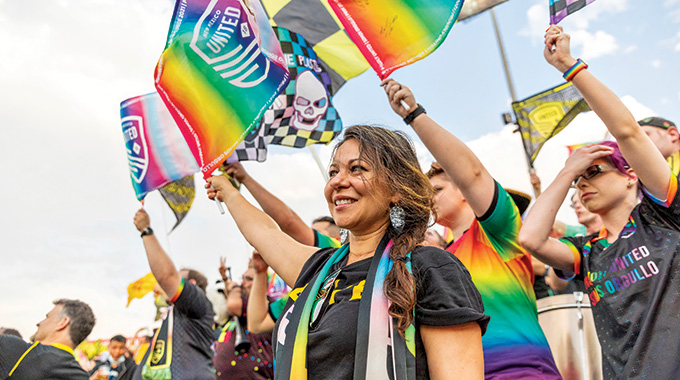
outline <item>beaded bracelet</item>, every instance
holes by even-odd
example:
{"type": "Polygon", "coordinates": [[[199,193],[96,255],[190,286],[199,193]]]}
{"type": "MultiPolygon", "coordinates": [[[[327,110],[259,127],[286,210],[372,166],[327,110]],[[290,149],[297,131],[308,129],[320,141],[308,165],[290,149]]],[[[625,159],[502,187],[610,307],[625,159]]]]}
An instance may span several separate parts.
{"type": "Polygon", "coordinates": [[[579,58],[575,64],[570,68],[563,73],[563,78],[567,81],[572,81],[575,76],[582,70],[588,68],[588,67],[587,63],[586,63],[579,58]]]}

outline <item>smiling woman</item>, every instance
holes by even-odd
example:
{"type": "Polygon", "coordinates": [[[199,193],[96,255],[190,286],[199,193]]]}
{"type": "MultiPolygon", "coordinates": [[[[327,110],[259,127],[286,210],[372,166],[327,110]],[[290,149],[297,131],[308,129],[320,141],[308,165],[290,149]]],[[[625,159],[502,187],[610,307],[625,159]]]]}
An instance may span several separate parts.
{"type": "Polygon", "coordinates": [[[480,296],[467,271],[458,259],[441,249],[417,245],[423,240],[431,216],[433,190],[426,176],[422,173],[412,144],[403,134],[378,127],[352,126],[345,131],[344,138],[335,148],[324,193],[330,212],[339,227],[349,230],[349,241],[339,249],[329,248],[320,250],[299,244],[279,230],[275,223],[263,213],[249,204],[224,177],[212,177],[207,186],[209,197],[224,201],[243,235],[282,278],[294,288],[275,328],[276,377],[302,379],[389,379],[415,379],[444,378],[454,372],[467,379],[481,379],[483,375],[481,336],[487,325],[480,296]]]}

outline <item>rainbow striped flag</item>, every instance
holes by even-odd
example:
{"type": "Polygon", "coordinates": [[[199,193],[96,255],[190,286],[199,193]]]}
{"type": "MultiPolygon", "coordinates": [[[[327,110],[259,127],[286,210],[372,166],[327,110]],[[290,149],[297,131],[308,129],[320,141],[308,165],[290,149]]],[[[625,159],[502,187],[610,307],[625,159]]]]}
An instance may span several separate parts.
{"type": "Polygon", "coordinates": [[[138,200],[142,200],[148,192],[162,187],[186,176],[195,174],[199,169],[191,152],[171,115],[156,92],[127,99],[121,103],[120,110],[123,135],[126,147],[131,179],[138,200]]]}
{"type": "Polygon", "coordinates": [[[381,79],[388,77],[395,70],[424,58],[441,45],[458,17],[464,0],[375,0],[371,1],[341,0],[329,0],[330,5],[354,42],[381,79]]]}
{"type": "Polygon", "coordinates": [[[204,179],[210,176],[259,122],[264,113],[289,82],[289,73],[279,44],[259,1],[255,0],[244,2],[237,0],[177,0],[165,49],[160,58],[156,68],[155,77],[156,88],[178,125],[203,173],[204,179]]]}
{"type": "Polygon", "coordinates": [[[567,148],[569,152],[569,156],[570,155],[576,150],[584,146],[595,143],[597,142],[586,142],[584,143],[576,144],[572,145],[568,145],[567,148]]]}

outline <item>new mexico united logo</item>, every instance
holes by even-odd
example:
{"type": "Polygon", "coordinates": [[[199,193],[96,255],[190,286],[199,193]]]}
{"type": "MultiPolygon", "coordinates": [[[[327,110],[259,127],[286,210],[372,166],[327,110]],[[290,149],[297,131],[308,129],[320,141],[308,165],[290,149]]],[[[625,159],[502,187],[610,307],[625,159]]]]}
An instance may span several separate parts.
{"type": "Polygon", "coordinates": [[[153,364],[158,364],[159,362],[163,357],[165,353],[165,342],[166,341],[160,340],[158,341],[157,341],[152,353],[151,362],[153,364]]]}
{"type": "Polygon", "coordinates": [[[212,0],[200,18],[194,29],[190,47],[197,54],[223,78],[233,85],[242,88],[248,88],[256,86],[267,78],[270,67],[270,62],[262,52],[258,43],[257,35],[251,32],[247,14],[252,12],[239,1],[240,7],[226,5],[227,1],[219,0],[212,0]]]}
{"type": "Polygon", "coordinates": [[[136,183],[140,183],[144,180],[149,164],[148,150],[145,135],[144,137],[143,119],[139,116],[125,116],[122,120],[123,133],[126,147],[131,176],[136,183]]]}

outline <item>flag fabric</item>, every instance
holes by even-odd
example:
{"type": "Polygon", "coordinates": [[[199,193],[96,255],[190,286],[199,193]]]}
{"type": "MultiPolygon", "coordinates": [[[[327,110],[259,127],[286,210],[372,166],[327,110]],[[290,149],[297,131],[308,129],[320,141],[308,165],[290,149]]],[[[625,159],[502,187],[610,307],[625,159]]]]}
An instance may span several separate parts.
{"type": "Polygon", "coordinates": [[[268,143],[299,148],[318,143],[327,144],[342,131],[342,122],[336,108],[332,105],[332,81],[330,76],[319,61],[313,49],[301,35],[280,27],[275,27],[288,67],[291,76],[291,80],[284,93],[279,96],[263,118],[263,123],[268,131],[269,139],[268,143]]]}
{"type": "Polygon", "coordinates": [[[545,142],[565,128],[580,112],[591,110],[578,90],[569,82],[562,84],[520,101],[511,103],[521,134],[525,151],[532,165],[536,157],[545,142]]]}
{"type": "Polygon", "coordinates": [[[586,145],[592,144],[596,142],[587,142],[585,143],[576,144],[572,145],[568,145],[567,148],[569,152],[569,156],[570,155],[576,150],[586,145]]]}
{"type": "MultiPolygon", "coordinates": [[[[252,129],[245,137],[244,139],[229,157],[227,158],[226,163],[233,163],[241,161],[252,161],[265,162],[267,155],[267,139],[268,128],[261,122],[257,127],[252,129]]],[[[265,117],[269,111],[269,110],[265,112],[265,117]]]]}
{"type": "Polygon", "coordinates": [[[140,299],[153,290],[157,282],[155,278],[150,271],[148,274],[137,280],[129,284],[127,288],[128,295],[128,299],[126,307],[128,307],[132,299],[136,298],[140,299]]]}
{"type": "Polygon", "coordinates": [[[227,158],[251,130],[258,125],[264,112],[289,82],[289,76],[278,41],[258,0],[249,0],[248,5],[238,0],[177,0],[166,46],[156,67],[155,80],[157,90],[173,116],[206,178],[227,158]]]}
{"type": "Polygon", "coordinates": [[[270,18],[271,25],[284,28],[303,36],[308,46],[312,48],[320,59],[319,63],[331,77],[332,85],[331,95],[335,94],[346,81],[366,71],[370,66],[358,48],[350,38],[340,21],[330,7],[328,0],[262,0],[263,5],[270,18]]]}
{"type": "Polygon", "coordinates": [[[126,148],[132,184],[138,200],[142,200],[147,193],[198,171],[199,168],[189,148],[171,115],[156,92],[131,98],[122,102],[120,111],[123,134],[126,148]]]}
{"type": "Polygon", "coordinates": [[[195,196],[195,187],[193,174],[192,174],[171,183],[159,189],[159,191],[166,203],[173,212],[176,218],[176,222],[170,232],[171,232],[179,225],[186,215],[191,207],[195,196]]]}
{"type": "Polygon", "coordinates": [[[466,0],[463,5],[457,20],[462,21],[466,19],[477,15],[499,4],[506,2],[508,0],[466,0]]]}
{"type": "Polygon", "coordinates": [[[549,0],[550,16],[550,24],[557,24],[563,19],[569,15],[574,13],[595,1],[596,0],[549,0]]]}
{"type": "Polygon", "coordinates": [[[376,0],[370,1],[342,0],[330,0],[330,5],[363,55],[382,80],[395,70],[424,58],[435,50],[445,39],[456,20],[463,5],[463,0],[376,0]]]}

